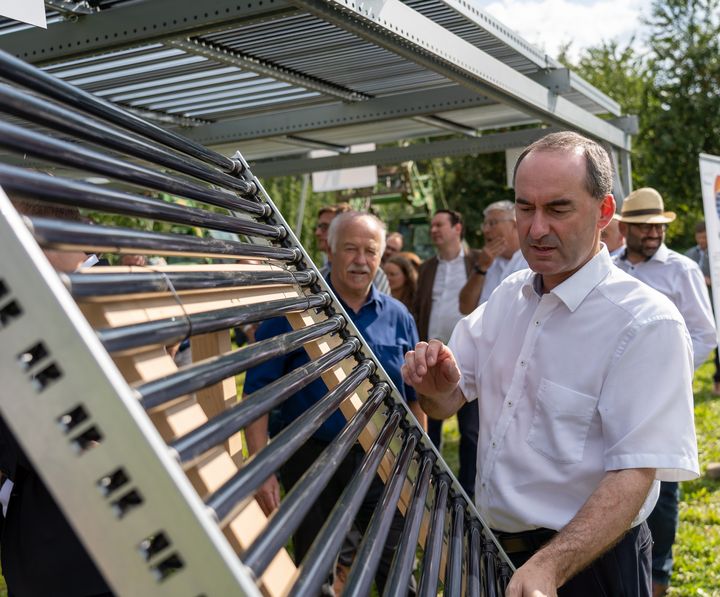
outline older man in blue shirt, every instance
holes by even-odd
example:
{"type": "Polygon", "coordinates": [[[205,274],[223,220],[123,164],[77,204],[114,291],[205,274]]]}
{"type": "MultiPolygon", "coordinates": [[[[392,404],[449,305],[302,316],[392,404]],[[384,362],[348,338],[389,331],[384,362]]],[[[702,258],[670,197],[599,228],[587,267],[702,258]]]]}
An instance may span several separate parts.
{"type": "MultiPolygon", "coordinates": [[[[412,349],[419,339],[413,318],[401,302],[377,291],[372,283],[384,251],[385,229],[381,221],[373,215],[356,212],[346,212],[334,217],[328,232],[329,256],[332,266],[327,281],[351,319],[423,426],[426,418],[417,401],[414,390],[403,382],[400,370],[407,350],[412,349]]],[[[362,459],[363,450],[357,445],[353,449],[294,535],[294,554],[297,562],[301,562],[322,525],[362,459]]],[[[346,423],[342,414],[337,410],[281,470],[281,480],[286,491],[290,490],[304,472],[338,434],[346,423]]],[[[303,349],[275,359],[248,371],[243,392],[249,394],[310,360],[303,349]]],[[[277,427],[285,427],[322,398],[328,391],[322,380],[317,380],[284,402],[278,410],[279,419],[277,427]]],[[[403,518],[398,514],[386,544],[377,579],[383,585],[402,531],[403,518]]],[[[268,421],[266,416],[246,429],[247,444],[251,454],[261,449],[268,441],[268,421]]],[[[279,505],[279,485],[274,475],[263,486],[256,496],[267,515],[279,505]]],[[[376,477],[358,516],[359,525],[367,525],[382,493],[383,483],[376,477]]],[[[285,318],[276,318],[262,324],[255,335],[259,341],[291,330],[285,318]]]]}

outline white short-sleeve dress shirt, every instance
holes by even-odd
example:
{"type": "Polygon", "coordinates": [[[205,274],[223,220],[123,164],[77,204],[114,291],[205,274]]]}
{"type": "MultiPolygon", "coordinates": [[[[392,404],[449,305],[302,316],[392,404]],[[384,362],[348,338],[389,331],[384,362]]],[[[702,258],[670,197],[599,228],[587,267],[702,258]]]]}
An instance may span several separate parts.
{"type": "Polygon", "coordinates": [[[492,293],[508,275],[529,267],[521,251],[517,250],[509,260],[500,256],[494,259],[487,271],[478,305],[487,301],[492,293]]]}
{"type": "MultiPolygon", "coordinates": [[[[492,528],[511,533],[542,527],[558,530],[568,523],[598,486],[606,471],[634,468],[657,468],[657,480],[686,480],[698,477],[699,469],[693,415],[692,375],[693,371],[691,339],[676,307],[665,297],[613,266],[606,247],[571,277],[547,294],[541,294],[540,277],[528,269],[511,275],[496,290],[488,301],[458,323],[449,345],[461,369],[461,388],[467,400],[479,400],[478,464],[475,495],[478,509],[492,528]]],[[[657,500],[657,481],[634,524],[644,521],[657,500]]]]}
{"type": "Polygon", "coordinates": [[[449,260],[443,260],[438,255],[438,264],[433,284],[432,295],[432,304],[428,324],[428,338],[436,338],[447,344],[456,324],[463,316],[459,308],[459,294],[467,280],[467,272],[465,264],[465,253],[462,246],[460,252],[456,258],[449,260]]]}
{"type": "Polygon", "coordinates": [[[717,345],[717,339],[713,315],[704,276],[699,266],[691,259],[667,248],[663,243],[649,260],[634,264],[625,258],[625,252],[615,258],[614,263],[624,271],[667,296],[675,305],[682,315],[692,339],[694,354],[694,364],[695,370],[704,363],[710,353],[717,345]]]}

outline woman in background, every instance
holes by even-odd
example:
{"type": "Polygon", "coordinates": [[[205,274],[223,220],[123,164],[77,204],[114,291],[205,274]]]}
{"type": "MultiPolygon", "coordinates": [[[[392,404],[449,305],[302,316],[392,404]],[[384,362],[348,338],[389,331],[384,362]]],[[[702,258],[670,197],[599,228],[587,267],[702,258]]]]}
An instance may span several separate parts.
{"type": "Polygon", "coordinates": [[[387,276],[391,291],[392,297],[398,299],[410,310],[416,289],[417,279],[417,273],[414,266],[407,258],[396,254],[389,258],[384,265],[384,270],[387,276]]]}

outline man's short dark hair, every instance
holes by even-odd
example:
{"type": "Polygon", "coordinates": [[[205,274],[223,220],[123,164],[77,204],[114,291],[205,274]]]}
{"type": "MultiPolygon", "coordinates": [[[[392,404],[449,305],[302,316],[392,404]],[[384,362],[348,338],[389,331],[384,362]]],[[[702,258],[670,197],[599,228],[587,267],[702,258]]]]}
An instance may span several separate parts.
{"type": "Polygon", "coordinates": [[[344,202],[342,203],[325,205],[321,207],[318,211],[317,216],[318,217],[325,213],[332,213],[333,215],[337,215],[340,213],[344,213],[352,210],[351,206],[348,203],[344,202]]]}
{"type": "Polygon", "coordinates": [[[586,160],[586,189],[593,198],[600,200],[612,192],[613,184],[613,172],[611,159],[606,149],[596,142],[575,132],[569,131],[564,131],[549,134],[536,141],[527,147],[519,157],[514,168],[513,179],[514,184],[519,166],[523,159],[532,152],[544,152],[581,150],[586,160]]]}
{"type": "Polygon", "coordinates": [[[701,233],[706,232],[706,222],[703,220],[701,220],[696,223],[695,228],[695,233],[701,233]]]}
{"type": "Polygon", "coordinates": [[[447,209],[440,209],[435,212],[434,216],[441,214],[447,214],[449,217],[450,223],[453,227],[458,224],[462,225],[461,226],[461,239],[464,235],[464,224],[462,215],[459,211],[447,209]]]}

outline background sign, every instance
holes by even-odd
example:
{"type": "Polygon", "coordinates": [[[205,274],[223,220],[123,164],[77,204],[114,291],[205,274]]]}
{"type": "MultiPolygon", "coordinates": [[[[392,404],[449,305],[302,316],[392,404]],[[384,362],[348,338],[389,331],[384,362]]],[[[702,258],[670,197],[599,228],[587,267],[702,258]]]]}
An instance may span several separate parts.
{"type": "Polygon", "coordinates": [[[47,29],[44,0],[0,0],[0,15],[12,19],[47,29]]]}
{"type": "MultiPolygon", "coordinates": [[[[329,171],[316,172],[312,174],[312,187],[314,192],[322,192],[369,187],[374,187],[378,183],[377,166],[368,166],[329,171]]],[[[375,144],[360,144],[351,146],[350,153],[361,153],[375,150],[375,144]]],[[[336,152],[325,150],[314,150],[310,153],[312,158],[326,157],[339,154],[336,152]]]]}
{"type": "Polygon", "coordinates": [[[712,297],[716,321],[716,329],[720,330],[720,157],[706,154],[700,154],[700,168],[701,186],[706,225],[708,244],[708,253],[710,260],[710,268],[712,287],[712,297]]]}

